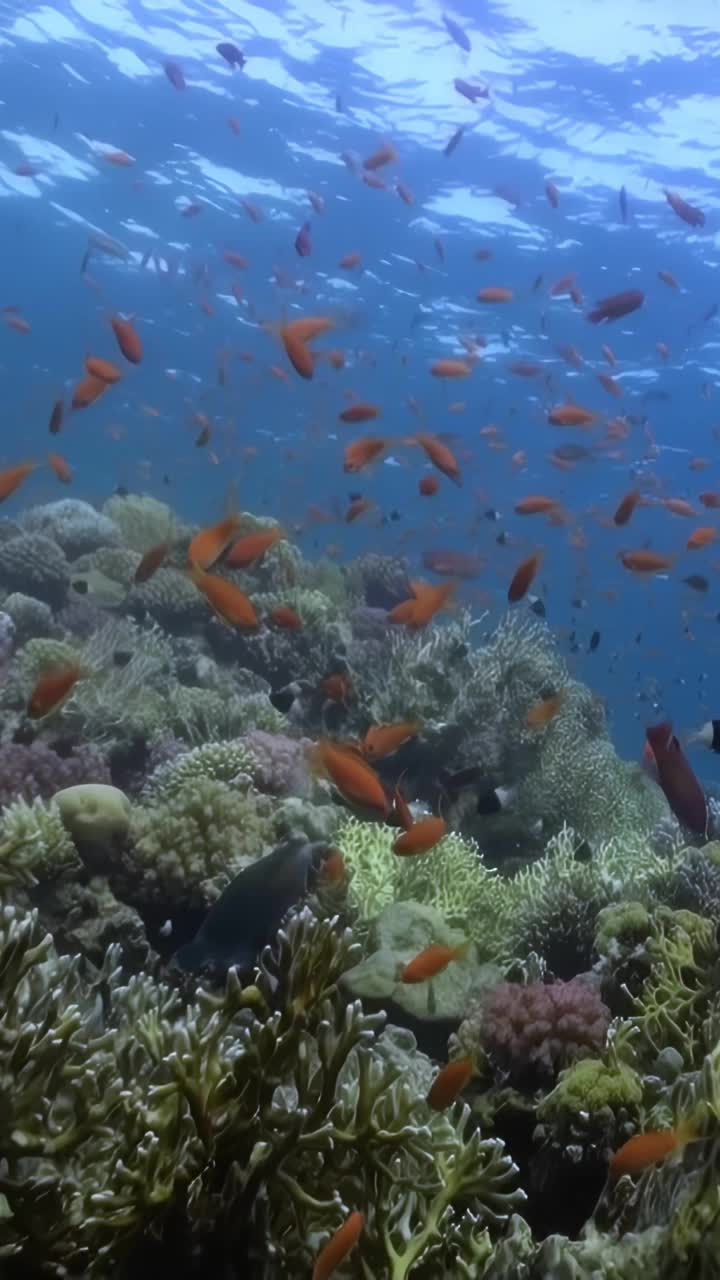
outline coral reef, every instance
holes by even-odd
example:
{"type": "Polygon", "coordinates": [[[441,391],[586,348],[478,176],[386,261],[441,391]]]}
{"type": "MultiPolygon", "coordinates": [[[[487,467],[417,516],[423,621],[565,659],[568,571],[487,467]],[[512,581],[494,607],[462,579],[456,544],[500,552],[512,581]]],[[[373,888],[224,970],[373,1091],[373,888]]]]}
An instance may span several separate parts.
{"type": "Polygon", "coordinates": [[[498,985],[484,1001],[479,1016],[479,1042],[493,1068],[515,1082],[531,1078],[552,1078],[571,1062],[602,1049],[609,1025],[609,1013],[590,983],[577,978],[568,982],[516,984],[505,982],[498,985]]]}

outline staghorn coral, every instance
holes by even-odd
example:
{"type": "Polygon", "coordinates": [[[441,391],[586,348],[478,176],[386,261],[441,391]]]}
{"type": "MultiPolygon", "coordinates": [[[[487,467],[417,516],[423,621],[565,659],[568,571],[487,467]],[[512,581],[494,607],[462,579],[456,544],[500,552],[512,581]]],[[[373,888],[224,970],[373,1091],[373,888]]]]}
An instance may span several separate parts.
{"type": "Polygon", "coordinates": [[[475,943],[481,959],[493,959],[503,953],[509,901],[504,883],[496,873],[485,866],[475,844],[450,833],[430,852],[418,858],[399,858],[391,851],[398,830],[380,824],[364,823],[350,817],[337,832],[335,838],[350,873],[349,900],[363,923],[373,919],[391,903],[410,899],[437,908],[448,924],[464,929],[475,943]]]}
{"type": "Polygon", "coordinates": [[[64,825],[57,805],[36,799],[31,803],[18,798],[5,807],[0,818],[0,887],[11,885],[31,886],[41,880],[52,880],[79,868],[80,862],[75,846],[64,825]]]}
{"type": "Polygon", "coordinates": [[[42,601],[57,609],[65,602],[70,582],[70,568],[64,552],[53,540],[40,534],[22,533],[0,544],[0,585],[8,592],[22,592],[42,601]]]}
{"type": "Polygon", "coordinates": [[[396,1047],[384,1053],[379,1019],[337,999],[336,982],[358,956],[349,936],[305,910],[292,916],[263,963],[257,985],[242,989],[233,970],[217,996],[200,991],[191,1004],[144,974],[122,984],[116,947],[108,951],[102,973],[105,996],[102,1016],[75,960],[58,958],[32,915],[6,907],[0,916],[0,1078],[7,1101],[0,1120],[0,1146],[7,1162],[0,1174],[0,1252],[29,1271],[39,1268],[51,1278],[81,1272],[92,1280],[112,1275],[141,1239],[180,1240],[186,1256],[206,1254],[214,1269],[238,1276],[306,1275],[319,1248],[353,1208],[361,1208],[366,1223],[354,1257],[369,1274],[432,1280],[477,1257],[485,1260],[523,1196],[514,1186],[515,1170],[500,1141],[468,1130],[468,1109],[431,1113],[415,1072],[404,1071],[396,1047]]]}
{"type": "Polygon", "coordinates": [[[146,780],[142,793],[142,803],[153,805],[166,802],[195,785],[197,780],[207,778],[228,784],[246,791],[252,784],[257,764],[256,758],[246,741],[235,740],[227,742],[207,742],[189,751],[181,752],[152,772],[146,780]]]}
{"type": "Polygon", "coordinates": [[[151,806],[136,807],[132,816],[129,848],[123,853],[121,877],[130,901],[168,906],[207,907],[242,868],[257,858],[273,844],[275,836],[273,802],[245,788],[241,791],[225,782],[201,775],[193,775],[182,790],[158,798],[151,806]]]}
{"type": "Polygon", "coordinates": [[[603,1047],[609,1024],[609,1012],[591,985],[579,978],[568,982],[519,984],[502,982],[486,997],[479,1012],[478,1041],[495,1070],[516,1083],[523,1084],[551,1079],[564,1067],[579,1058],[593,1054],[603,1047]]]}

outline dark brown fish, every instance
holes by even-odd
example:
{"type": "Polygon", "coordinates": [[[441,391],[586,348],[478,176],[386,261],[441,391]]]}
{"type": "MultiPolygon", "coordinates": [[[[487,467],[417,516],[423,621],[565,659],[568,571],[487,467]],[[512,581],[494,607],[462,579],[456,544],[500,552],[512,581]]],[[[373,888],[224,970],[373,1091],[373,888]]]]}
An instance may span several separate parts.
{"type": "Polygon", "coordinates": [[[708,818],[706,797],[685,757],[678,740],[674,735],[671,722],[667,721],[646,730],[646,738],[655,759],[659,783],[674,814],[689,829],[700,834],[706,834],[708,818]]]}
{"type": "Polygon", "coordinates": [[[644,293],[639,290],[629,290],[609,296],[599,301],[594,309],[588,314],[587,318],[591,323],[596,324],[612,321],[624,317],[639,308],[644,303],[644,293]]]}

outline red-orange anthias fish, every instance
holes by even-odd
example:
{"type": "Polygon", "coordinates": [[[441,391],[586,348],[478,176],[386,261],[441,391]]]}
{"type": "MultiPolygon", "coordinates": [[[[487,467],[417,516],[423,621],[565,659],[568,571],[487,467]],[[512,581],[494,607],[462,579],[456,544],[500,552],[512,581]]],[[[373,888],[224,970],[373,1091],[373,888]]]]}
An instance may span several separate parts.
{"type": "Polygon", "coordinates": [[[352,523],[364,514],[376,507],[374,500],[359,496],[352,499],[345,515],[345,523],[352,523]]]}
{"type": "Polygon", "coordinates": [[[477,295],[477,301],[487,304],[502,304],[511,302],[514,297],[513,290],[505,287],[491,286],[480,290],[477,295]]]}
{"type": "Polygon", "coordinates": [[[188,564],[193,565],[203,570],[209,569],[220,557],[235,538],[240,524],[240,517],[236,514],[232,514],[212,526],[205,528],[195,535],[190,544],[188,551],[188,564]]]}
{"type": "Polygon", "coordinates": [[[220,621],[233,628],[255,630],[259,625],[257,613],[251,601],[234,583],[220,577],[210,574],[193,564],[186,572],[198,589],[202,593],[220,621]]]}
{"type": "Polygon", "coordinates": [[[367,730],[361,743],[361,750],[368,759],[377,759],[384,758],[395,753],[403,745],[417,735],[420,729],[420,724],[416,720],[396,723],[372,726],[367,730]]]}
{"type": "Polygon", "coordinates": [[[433,475],[426,475],[421,478],[419,482],[418,489],[421,496],[430,497],[438,493],[440,486],[438,479],[433,475]]]}
{"type": "Polygon", "coordinates": [[[663,1160],[673,1153],[681,1150],[698,1137],[687,1122],[670,1129],[636,1134],[624,1143],[610,1158],[609,1177],[614,1180],[626,1174],[634,1175],[663,1160]]]}
{"type": "Polygon", "coordinates": [[[530,728],[537,728],[546,726],[558,713],[563,705],[564,695],[560,692],[547,698],[531,707],[526,716],[526,725],[530,728]]]}
{"type": "Polygon", "coordinates": [[[357,251],[350,251],[341,258],[338,263],[338,267],[345,270],[352,270],[361,265],[361,254],[357,251]]]}
{"type": "Polygon", "coordinates": [[[639,290],[628,290],[617,294],[611,295],[599,301],[594,309],[588,313],[587,318],[591,323],[596,324],[608,322],[624,317],[642,306],[644,299],[644,293],[639,290]]]}
{"type": "Polygon", "coordinates": [[[430,370],[431,374],[438,378],[442,378],[455,379],[467,377],[472,371],[471,365],[465,361],[445,358],[437,360],[431,365],[430,370]]]}
{"type": "Polygon", "coordinates": [[[268,616],[269,620],[275,625],[283,629],[298,631],[303,629],[303,624],[302,619],[295,609],[286,605],[281,605],[273,608],[268,616]]]}
{"type": "Polygon", "coordinates": [[[368,466],[374,461],[379,458],[386,448],[386,442],[383,438],[369,436],[359,438],[346,446],[344,453],[344,459],[343,468],[346,473],[354,474],[368,466]]]}
{"type": "Polygon", "coordinates": [[[579,405],[572,403],[566,403],[553,407],[548,413],[548,421],[553,425],[565,427],[588,427],[597,421],[597,414],[579,405]]]}
{"type": "Polygon", "coordinates": [[[543,558],[543,552],[538,552],[525,560],[519,565],[514,574],[508,589],[508,603],[516,603],[524,597],[532,584],[540,568],[543,558]]]}
{"type": "Polygon", "coordinates": [[[61,483],[70,484],[72,480],[72,471],[66,460],[61,455],[51,452],[48,455],[48,462],[55,476],[61,483]]]}
{"type": "Polygon", "coordinates": [[[689,518],[696,516],[698,514],[689,502],[684,499],[674,498],[664,498],[663,505],[674,514],[682,517],[689,518]]]}
{"type": "Polygon", "coordinates": [[[442,817],[429,815],[416,820],[410,829],[402,832],[395,840],[393,846],[393,852],[398,856],[403,857],[420,855],[430,851],[443,839],[447,832],[447,825],[442,817]]]}
{"type": "Polygon", "coordinates": [[[435,977],[446,969],[450,963],[462,957],[467,951],[469,944],[465,942],[454,947],[444,944],[431,944],[404,966],[400,974],[400,981],[407,984],[415,984],[427,981],[435,977]]]}
{"type": "Polygon", "coordinates": [[[389,142],[382,145],[363,162],[363,167],[366,171],[373,172],[382,167],[396,162],[398,158],[397,150],[389,142]]]}
{"type": "Polygon", "coordinates": [[[531,495],[518,501],[515,506],[514,510],[517,515],[528,515],[547,514],[559,509],[559,505],[558,500],[544,495],[531,495]]]}
{"type": "Polygon", "coordinates": [[[334,885],[341,885],[345,883],[347,879],[347,870],[345,862],[340,849],[332,849],[327,855],[324,860],[321,867],[321,875],[326,883],[334,885]]]}
{"type": "Polygon", "coordinates": [[[111,319],[111,325],[119,348],[122,354],[129,363],[136,364],[141,363],[143,356],[143,345],[140,337],[130,320],[119,316],[115,314],[111,319]]]}
{"type": "Polygon", "coordinates": [[[28,704],[27,713],[30,719],[42,719],[60,708],[71,695],[77,683],[84,675],[83,669],[77,663],[47,673],[38,679],[33,690],[28,704]]]}
{"type": "Polygon", "coordinates": [[[149,580],[165,562],[170,552],[170,545],[165,541],[148,549],[143,555],[134,573],[133,580],[135,584],[139,585],[149,580]]]}
{"type": "Polygon", "coordinates": [[[97,401],[107,390],[109,385],[106,381],[92,375],[87,375],[74,388],[71,399],[71,406],[73,410],[85,409],[97,401]]]}
{"type": "Polygon", "coordinates": [[[347,424],[359,424],[367,421],[376,419],[381,416],[381,411],[379,406],[365,402],[359,401],[340,412],[338,416],[341,421],[347,424]]]}
{"type": "Polygon", "coordinates": [[[381,781],[357,750],[322,738],[313,749],[311,761],[314,768],[327,776],[340,793],[348,802],[387,817],[390,807],[381,781]]]}
{"type": "Polygon", "coordinates": [[[649,575],[655,573],[666,572],[671,569],[674,563],[674,557],[665,555],[645,548],[618,553],[623,566],[632,572],[649,575]]]}
{"type": "Polygon", "coordinates": [[[301,317],[281,327],[279,332],[288,358],[299,376],[309,380],[313,378],[315,358],[308,345],[312,340],[333,327],[333,321],[326,317],[301,317]]]}
{"type": "Polygon", "coordinates": [[[689,225],[694,226],[702,226],[705,222],[705,215],[699,208],[690,204],[677,194],[665,188],[664,193],[668,203],[676,214],[689,225]]]}
{"type": "Polygon", "coordinates": [[[361,1212],[355,1211],[350,1214],[343,1224],[323,1247],[314,1263],[311,1280],[329,1280],[335,1270],[342,1264],[361,1236],[364,1225],[364,1218],[361,1212]]]}
{"type": "Polygon", "coordinates": [[[708,810],[705,794],[685,756],[678,740],[674,734],[671,722],[667,721],[646,728],[646,739],[653,753],[657,769],[658,781],[675,816],[693,832],[707,836],[708,810]]]}
{"type": "Polygon", "coordinates": [[[718,532],[713,526],[701,526],[694,530],[687,541],[686,550],[698,550],[710,545],[717,540],[718,532]]]}
{"type": "Polygon", "coordinates": [[[247,568],[253,565],[263,557],[270,548],[280,541],[286,540],[287,535],[281,527],[277,526],[269,529],[263,529],[243,536],[233,543],[226,555],[224,562],[225,566],[231,568],[247,568]]]}
{"type": "Polygon", "coordinates": [[[435,586],[412,581],[413,598],[396,605],[387,615],[388,622],[407,626],[414,629],[425,626],[439,610],[443,608],[455,588],[455,583],[452,581],[435,586]]]}
{"type": "Polygon", "coordinates": [[[351,677],[346,672],[334,672],[324,677],[320,683],[320,689],[326,698],[337,702],[346,703],[355,695],[351,677]]]}
{"type": "Polygon", "coordinates": [[[0,471],[0,503],[11,496],[36,468],[37,464],[31,461],[27,461],[4,469],[0,471]]]}
{"type": "Polygon", "coordinates": [[[115,365],[111,362],[101,357],[89,355],[85,357],[85,368],[88,375],[93,378],[96,378],[109,385],[117,383],[123,376],[122,371],[115,365]]]}
{"type": "Polygon", "coordinates": [[[422,432],[416,434],[414,438],[421,446],[434,466],[455,483],[459,486],[463,484],[459,465],[453,453],[441,440],[429,433],[422,432]]]}
{"type": "Polygon", "coordinates": [[[613,516],[613,521],[616,526],[622,527],[628,523],[641,499],[641,494],[639,490],[632,490],[622,498],[613,516]]]}
{"type": "Polygon", "coordinates": [[[468,1084],[474,1073],[474,1065],[471,1057],[463,1057],[449,1062],[439,1071],[432,1084],[428,1093],[426,1101],[433,1110],[440,1111],[445,1109],[453,1103],[468,1084]]]}

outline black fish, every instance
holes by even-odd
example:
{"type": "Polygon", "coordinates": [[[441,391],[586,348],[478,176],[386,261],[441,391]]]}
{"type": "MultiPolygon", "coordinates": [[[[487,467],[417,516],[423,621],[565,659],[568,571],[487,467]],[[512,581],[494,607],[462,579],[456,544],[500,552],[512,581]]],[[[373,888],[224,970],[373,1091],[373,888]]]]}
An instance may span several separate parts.
{"type": "Polygon", "coordinates": [[[243,53],[237,46],[230,42],[221,42],[216,45],[217,51],[229,65],[233,68],[237,66],[241,68],[245,65],[246,59],[243,53]]]}
{"type": "Polygon", "coordinates": [[[459,126],[455,131],[444,148],[444,155],[448,157],[453,154],[462,139],[465,130],[463,126],[459,126]]]}
{"type": "Polygon", "coordinates": [[[627,194],[624,185],[620,188],[619,195],[619,203],[621,216],[623,223],[627,223],[628,217],[628,213],[627,194]]]}
{"type": "Polygon", "coordinates": [[[272,941],[286,912],[302,899],[307,891],[309,872],[331,848],[327,844],[309,844],[304,838],[292,837],[246,868],[234,878],[211,908],[193,940],[178,949],[174,957],[184,970],[194,970],[206,967],[221,973],[233,966],[243,969],[251,968],[262,949],[272,941]]]}
{"type": "Polygon", "coordinates": [[[703,575],[695,573],[683,579],[683,582],[695,591],[703,593],[707,592],[709,588],[709,580],[703,575]]]}
{"type": "Polygon", "coordinates": [[[465,52],[470,52],[472,47],[469,37],[460,25],[451,18],[443,14],[442,16],[445,27],[454,42],[465,52]]]}
{"type": "Polygon", "coordinates": [[[598,648],[601,638],[601,634],[599,630],[595,630],[592,634],[589,644],[589,652],[594,652],[598,648]]]}

